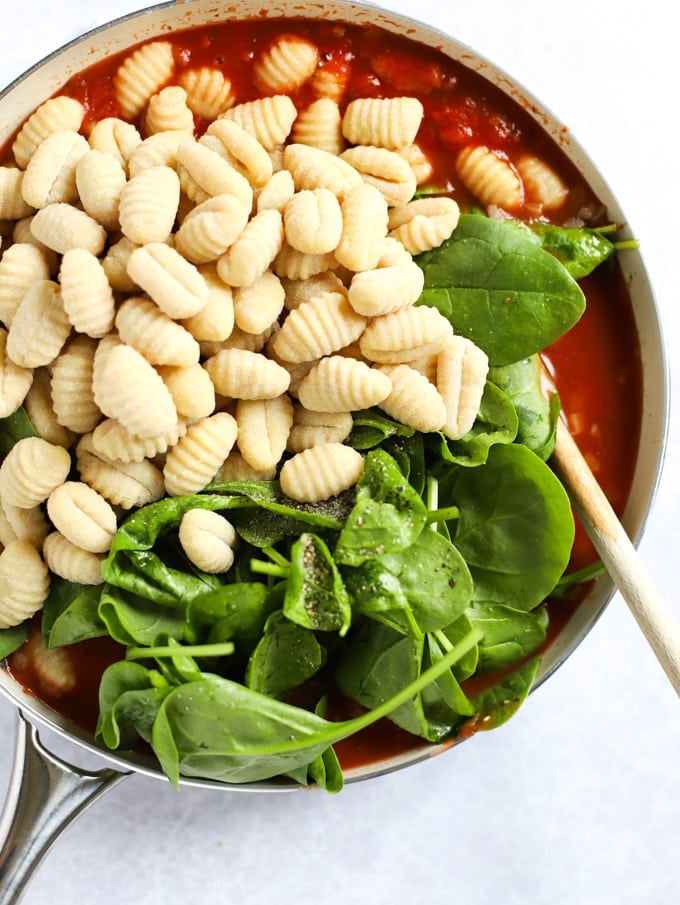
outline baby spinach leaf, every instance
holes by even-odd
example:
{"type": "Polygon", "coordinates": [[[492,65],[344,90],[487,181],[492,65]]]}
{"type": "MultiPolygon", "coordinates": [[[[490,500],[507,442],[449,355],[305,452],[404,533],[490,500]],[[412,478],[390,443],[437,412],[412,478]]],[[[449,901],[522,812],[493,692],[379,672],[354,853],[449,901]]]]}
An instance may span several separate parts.
{"type": "Polygon", "coordinates": [[[407,437],[415,434],[415,430],[398,422],[376,409],[372,408],[353,413],[353,425],[352,430],[346,442],[355,449],[363,451],[377,447],[386,439],[396,436],[407,437]]]}
{"type": "Polygon", "coordinates": [[[474,605],[467,611],[471,624],[478,627],[485,633],[479,645],[479,672],[484,673],[493,672],[516,664],[532,653],[545,641],[548,622],[547,610],[543,607],[529,613],[499,604],[482,604],[474,605]]]}
{"type": "Polygon", "coordinates": [[[302,784],[315,783],[320,787],[331,793],[338,793],[343,787],[344,779],[340,763],[334,749],[329,746],[322,754],[308,765],[307,772],[307,777],[299,780],[302,784]]]}
{"type": "Polygon", "coordinates": [[[472,728],[476,730],[488,730],[496,728],[509,720],[517,711],[528,695],[534,683],[540,663],[540,657],[534,657],[490,688],[478,694],[472,700],[477,713],[472,722],[472,728]]]}
{"type": "Polygon", "coordinates": [[[403,634],[421,635],[421,631],[416,622],[409,602],[398,578],[380,560],[369,560],[354,568],[345,568],[342,573],[351,602],[353,611],[382,623],[403,634]]]}
{"type": "Polygon", "coordinates": [[[111,554],[114,558],[105,561],[104,570],[107,580],[112,584],[137,596],[161,605],[183,609],[191,599],[219,586],[220,582],[219,578],[212,574],[202,572],[187,562],[186,569],[170,566],[168,556],[161,556],[150,550],[118,550],[111,554]]]}
{"type": "Polygon", "coordinates": [[[187,640],[193,643],[204,641],[211,643],[232,640],[236,643],[237,655],[249,656],[261,635],[267,618],[276,606],[275,598],[262,582],[238,582],[225,585],[216,590],[194,598],[188,605],[186,613],[185,636],[187,640]]]}
{"type": "Polygon", "coordinates": [[[493,446],[485,465],[475,469],[459,469],[450,477],[450,499],[460,507],[460,516],[456,525],[455,544],[466,561],[473,578],[475,602],[502,603],[520,610],[532,610],[548,596],[568,564],[574,537],[574,521],[568,497],[562,485],[550,469],[535,453],[518,444],[493,446]]]}
{"type": "Polygon", "coordinates": [[[537,354],[508,365],[490,368],[489,378],[507,395],[515,409],[518,421],[517,441],[531,449],[545,461],[551,456],[554,447],[557,419],[559,412],[559,398],[553,395],[550,401],[546,398],[541,385],[541,363],[537,354]]]}
{"type": "Polygon", "coordinates": [[[125,660],[121,660],[109,666],[105,671],[100,682],[99,695],[99,716],[95,734],[95,738],[111,749],[133,747],[138,737],[150,742],[152,725],[156,717],[161,700],[169,688],[166,684],[153,681],[153,673],[141,664],[125,660]]]}
{"type": "Polygon", "coordinates": [[[31,627],[30,619],[19,625],[0,630],[0,661],[8,656],[23,645],[30,635],[31,627]]]}
{"type": "Polygon", "coordinates": [[[436,307],[450,320],[456,332],[471,339],[488,354],[491,365],[503,365],[531,355],[546,347],[569,330],[580,318],[585,308],[585,296],[576,282],[557,259],[512,225],[473,214],[464,214],[450,239],[437,248],[420,255],[415,259],[424,271],[425,287],[418,303],[436,307]]]}
{"type": "Polygon", "coordinates": [[[402,473],[416,492],[422,496],[427,479],[426,470],[424,434],[415,431],[411,436],[396,435],[385,440],[382,447],[397,463],[402,473]]]}
{"type": "Polygon", "coordinates": [[[21,439],[28,437],[36,437],[37,433],[24,408],[21,407],[12,414],[0,419],[0,459],[3,459],[15,444],[21,439]]]}
{"type": "MultiPolygon", "coordinates": [[[[339,665],[336,676],[339,687],[344,694],[370,710],[392,695],[407,682],[412,683],[429,665],[429,643],[424,637],[416,638],[398,633],[386,626],[366,621],[352,638],[350,644],[339,665]]],[[[463,694],[457,695],[458,686],[450,669],[425,688],[412,696],[389,714],[389,719],[406,731],[433,742],[441,740],[463,722],[461,716],[475,712],[463,694]],[[463,713],[451,706],[453,701],[457,701],[463,713]]],[[[440,651],[435,645],[435,662],[441,662],[440,651]]]]}
{"type": "Polygon", "coordinates": [[[280,611],[274,613],[268,618],[263,635],[250,658],[246,672],[245,685],[252,690],[272,697],[279,698],[289,691],[301,685],[323,667],[326,661],[326,652],[312,631],[293,623],[280,611]]]}
{"type": "MultiPolygon", "coordinates": [[[[457,644],[471,633],[474,626],[468,617],[469,609],[437,634],[440,644],[447,649],[457,644]],[[445,636],[446,642],[442,639],[441,635],[445,636]]],[[[475,645],[452,666],[452,671],[458,681],[462,682],[473,675],[477,669],[479,661],[479,645],[475,645]]],[[[482,637],[480,644],[484,641],[482,637]]]]}
{"type": "MultiPolygon", "coordinates": [[[[442,724],[451,723],[451,729],[458,721],[452,718],[452,714],[464,716],[469,716],[475,714],[475,708],[463,691],[455,675],[454,667],[435,682],[423,689],[421,696],[424,712],[428,714],[428,718],[431,723],[436,715],[442,724]]],[[[438,662],[453,645],[446,635],[442,632],[426,634],[423,665],[428,665],[438,662]]],[[[475,646],[471,651],[477,650],[475,646]]]]}
{"type": "Polygon", "coordinates": [[[301,529],[300,521],[279,513],[266,510],[259,507],[252,507],[234,510],[230,514],[230,520],[240,538],[256,548],[271,547],[287,538],[297,537],[301,529]]]}
{"type": "Polygon", "coordinates": [[[42,610],[42,631],[46,646],[50,648],[63,646],[91,638],[101,637],[107,635],[107,626],[99,616],[98,608],[102,592],[102,585],[97,586],[76,584],[53,574],[50,584],[50,591],[42,610]]]}
{"type": "MultiPolygon", "coordinates": [[[[617,251],[617,245],[611,242],[601,230],[582,227],[567,227],[537,222],[530,225],[530,230],[536,237],[542,248],[552,253],[563,265],[573,278],[578,280],[588,275],[597,267],[612,256],[617,251]]],[[[636,247],[637,243],[626,243],[626,247],[636,247]]]]}
{"type": "Polygon", "coordinates": [[[99,619],[105,625],[109,635],[121,644],[128,645],[154,645],[160,636],[182,639],[184,631],[185,617],[183,611],[154,603],[148,599],[123,590],[112,585],[104,585],[98,608],[99,619]]]}
{"type": "Polygon", "coordinates": [[[427,514],[426,508],[419,494],[411,487],[393,458],[379,448],[367,454],[364,470],[356,488],[356,503],[340,533],[334,552],[335,561],[340,564],[357,565],[371,558],[406,548],[417,538],[426,522],[427,514]]]}
{"type": "Polygon", "coordinates": [[[304,628],[322,631],[337,631],[343,637],[346,633],[351,623],[351,611],[348,595],[337,567],[324,541],[316,535],[304,532],[291,548],[291,563],[286,585],[283,610],[286,617],[304,628]]]}
{"type": "Polygon", "coordinates": [[[444,536],[429,526],[419,536],[413,544],[404,550],[381,556],[380,561],[394,575],[398,578],[420,630],[426,632],[446,627],[462,614],[470,602],[473,594],[473,583],[469,569],[459,550],[444,536]]]}
{"type": "Polygon", "coordinates": [[[297,502],[283,494],[278,483],[274,481],[233,481],[224,483],[213,483],[207,488],[207,492],[225,495],[235,495],[234,505],[238,508],[252,508],[248,503],[256,505],[259,509],[286,517],[319,529],[339,530],[354,501],[352,491],[347,491],[333,498],[317,503],[309,503],[297,502]]]}

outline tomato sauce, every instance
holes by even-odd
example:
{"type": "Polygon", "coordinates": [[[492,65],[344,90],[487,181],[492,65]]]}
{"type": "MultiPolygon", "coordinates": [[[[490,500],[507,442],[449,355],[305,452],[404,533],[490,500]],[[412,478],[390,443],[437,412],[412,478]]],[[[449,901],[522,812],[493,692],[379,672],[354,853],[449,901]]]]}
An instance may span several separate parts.
{"type": "MultiPolygon", "coordinates": [[[[559,224],[581,215],[591,227],[606,223],[606,211],[561,150],[521,106],[482,78],[439,52],[375,28],[335,22],[264,20],[219,24],[161,37],[173,44],[176,67],[173,83],[184,68],[216,66],[230,79],[238,103],[261,96],[252,79],[252,62],[260,50],[282,33],[296,34],[316,42],[324,66],[347,81],[341,106],[358,97],[417,96],[423,103],[425,116],[417,141],[433,166],[427,188],[451,193],[463,210],[480,207],[456,176],[452,159],[465,145],[485,143],[513,160],[527,150],[552,165],[569,187],[568,200],[550,219],[559,224]]],[[[623,510],[630,487],[638,449],[641,414],[641,375],[640,352],[627,288],[617,263],[612,259],[581,283],[587,297],[587,310],[578,324],[543,355],[557,386],[569,426],[618,514],[623,510]]],[[[110,662],[120,658],[121,648],[109,639],[82,642],[71,649],[76,679],[74,691],[51,697],[43,691],[31,663],[20,651],[9,658],[9,668],[16,680],[76,724],[91,731],[96,723],[98,686],[101,673],[110,662]]],[[[120,115],[113,78],[125,54],[118,54],[72,77],[59,93],[81,100],[87,111],[82,131],[87,135],[93,124],[104,117],[120,115]]],[[[374,762],[423,743],[385,720],[354,739],[336,746],[344,768],[374,762]]],[[[583,595],[580,591],[567,600],[550,602],[551,638],[562,627],[583,595]]],[[[580,525],[571,564],[575,569],[594,561],[597,556],[580,525]]],[[[290,94],[298,110],[315,99],[308,84],[290,94]]],[[[337,706],[338,719],[356,714],[358,705],[341,701],[337,706]]],[[[529,204],[515,214],[530,219],[536,211],[529,204]]],[[[209,124],[196,116],[197,135],[209,124]]]]}

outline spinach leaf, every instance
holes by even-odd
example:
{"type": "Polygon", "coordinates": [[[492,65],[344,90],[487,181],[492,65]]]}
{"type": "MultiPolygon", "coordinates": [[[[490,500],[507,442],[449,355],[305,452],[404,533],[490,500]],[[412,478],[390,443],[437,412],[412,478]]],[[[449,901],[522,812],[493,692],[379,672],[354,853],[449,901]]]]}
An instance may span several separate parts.
{"type": "Polygon", "coordinates": [[[553,394],[549,402],[544,393],[541,382],[541,365],[539,356],[535,355],[508,365],[490,368],[489,377],[509,398],[516,410],[518,422],[517,441],[531,449],[546,462],[553,452],[560,406],[558,397],[553,394]]]}
{"type": "Polygon", "coordinates": [[[104,579],[117,587],[161,605],[184,608],[190,599],[220,586],[219,578],[196,569],[182,555],[177,543],[174,557],[170,547],[166,547],[163,559],[151,549],[162,536],[177,529],[184,513],[193,508],[207,508],[215,511],[225,510],[244,505],[244,498],[209,494],[200,494],[163,499],[139,509],[121,525],[115,535],[109,554],[102,567],[104,579]],[[172,566],[167,560],[175,561],[172,566]]]}
{"type": "Polygon", "coordinates": [[[50,648],[63,646],[91,638],[101,637],[107,635],[107,628],[100,618],[98,611],[99,603],[102,592],[102,586],[80,585],[71,582],[53,574],[50,584],[50,590],[42,611],[42,631],[46,646],[50,648]]]}
{"type": "MultiPolygon", "coordinates": [[[[383,624],[367,622],[353,636],[336,672],[338,685],[344,694],[370,710],[392,695],[407,682],[413,682],[430,663],[430,652],[435,653],[431,662],[441,662],[441,649],[435,644],[431,650],[429,636],[416,638],[398,633],[383,624]]],[[[433,742],[440,741],[463,723],[462,717],[475,713],[471,705],[460,689],[450,669],[425,688],[407,700],[389,714],[389,719],[406,731],[433,742]]]]}
{"type": "MultiPolygon", "coordinates": [[[[344,779],[338,758],[333,748],[329,746],[322,754],[307,766],[307,777],[301,777],[298,781],[304,784],[315,783],[320,787],[331,793],[338,793],[343,787],[344,779]]],[[[292,774],[286,774],[292,778],[292,774]]]]}
{"type": "Polygon", "coordinates": [[[388,439],[382,444],[382,448],[396,461],[402,473],[416,492],[422,496],[427,480],[425,453],[425,435],[416,431],[412,436],[404,436],[396,435],[388,439]]]}
{"type": "MultiPolygon", "coordinates": [[[[354,502],[352,491],[347,491],[333,498],[317,503],[309,503],[297,502],[286,496],[281,490],[278,482],[254,481],[234,481],[223,483],[214,482],[206,488],[206,492],[228,497],[234,495],[233,507],[242,508],[252,508],[252,504],[262,510],[296,520],[314,528],[323,529],[339,530],[354,502]]],[[[201,493],[197,498],[201,498],[205,495],[201,493]]]]}
{"type": "Polygon", "coordinates": [[[289,691],[301,685],[323,667],[326,661],[326,652],[312,631],[292,622],[280,611],[274,613],[268,618],[263,635],[252,654],[246,672],[245,685],[252,690],[276,698],[280,698],[289,691]]]}
{"type": "Polygon", "coordinates": [[[485,351],[492,365],[504,365],[532,355],[549,345],[569,330],[580,318],[585,308],[585,297],[579,286],[559,261],[514,226],[474,214],[464,214],[450,239],[437,248],[420,255],[415,259],[424,271],[425,287],[418,303],[436,307],[450,320],[456,332],[469,338],[485,351]]]}
{"type": "Polygon", "coordinates": [[[499,604],[476,604],[467,611],[471,624],[481,629],[485,633],[479,645],[479,673],[493,672],[516,664],[532,653],[545,641],[548,622],[547,610],[543,607],[529,613],[499,604]]]}
{"type": "MultiPolygon", "coordinates": [[[[445,673],[435,682],[423,689],[421,696],[424,711],[428,716],[431,723],[436,715],[441,723],[450,722],[452,730],[458,721],[450,715],[470,716],[476,712],[474,706],[463,691],[456,676],[456,663],[451,670],[445,673]]],[[[425,665],[436,663],[454,646],[444,632],[436,632],[427,634],[425,640],[424,661],[425,665]]],[[[472,647],[468,653],[474,653],[477,647],[472,647]]]]}
{"type": "Polygon", "coordinates": [[[109,635],[121,644],[128,645],[149,645],[156,644],[161,636],[174,638],[181,640],[183,636],[185,619],[183,611],[154,603],[150,600],[110,585],[105,585],[98,607],[99,620],[104,624],[109,635]]]}
{"type": "Polygon", "coordinates": [[[470,602],[473,594],[473,584],[471,574],[466,563],[458,549],[444,536],[429,526],[423,531],[412,545],[404,550],[381,556],[380,561],[394,575],[398,578],[418,626],[422,632],[433,631],[447,626],[453,622],[463,613],[470,602]]]}
{"type": "Polygon", "coordinates": [[[283,612],[287,618],[305,628],[322,631],[337,631],[343,637],[346,633],[351,623],[351,611],[348,595],[337,567],[329,550],[324,541],[316,535],[304,532],[291,548],[291,563],[286,585],[283,612]]]}
{"type": "Polygon", "coordinates": [[[422,499],[405,478],[394,459],[382,450],[376,449],[367,454],[363,473],[356,487],[356,503],[340,533],[334,552],[335,562],[346,565],[359,565],[368,559],[407,548],[417,538],[426,523],[427,511],[422,499]]]}
{"type": "Polygon", "coordinates": [[[376,408],[353,412],[353,428],[345,443],[356,449],[362,451],[374,448],[387,439],[393,437],[409,437],[415,434],[414,429],[402,424],[386,415],[376,408]]]}
{"type": "Polygon", "coordinates": [[[471,722],[471,729],[476,730],[489,730],[497,727],[508,721],[517,711],[529,693],[534,683],[540,663],[540,657],[536,657],[514,670],[506,677],[488,689],[480,693],[472,699],[476,711],[476,715],[471,722]]]}
{"type": "Polygon", "coordinates": [[[518,444],[492,446],[486,465],[476,469],[459,469],[451,474],[450,482],[440,482],[440,497],[445,486],[453,502],[460,507],[460,516],[456,525],[455,544],[467,563],[473,578],[475,602],[502,603],[520,610],[532,610],[548,596],[568,564],[575,531],[571,506],[564,488],[547,465],[533,452],[518,444]]]}
{"type": "Polygon", "coordinates": [[[99,691],[99,717],[94,737],[111,749],[133,747],[138,737],[148,742],[151,738],[151,729],[163,697],[169,690],[169,686],[156,674],[139,663],[122,660],[109,666],[102,675],[99,691]]]}
{"type": "MultiPolygon", "coordinates": [[[[454,646],[470,634],[474,627],[480,628],[480,626],[474,626],[468,616],[469,609],[437,634],[438,639],[441,646],[448,650],[452,646],[454,646]]],[[[467,653],[454,664],[452,671],[457,680],[461,682],[475,674],[479,663],[479,647],[486,640],[482,637],[478,645],[471,647],[467,653]]]]}
{"type": "Polygon", "coordinates": [[[185,637],[192,643],[206,642],[213,643],[231,640],[235,642],[237,655],[249,656],[261,635],[267,618],[277,604],[274,596],[262,582],[238,582],[222,586],[218,589],[195,598],[188,604],[186,612],[185,637]]]}
{"type": "Polygon", "coordinates": [[[30,619],[19,625],[0,630],[0,661],[8,656],[23,645],[30,635],[31,627],[30,619]]]}
{"type": "Polygon", "coordinates": [[[422,633],[416,622],[408,599],[397,576],[390,571],[385,564],[377,560],[369,560],[354,568],[345,568],[342,573],[351,602],[352,611],[382,623],[403,634],[412,634],[419,637],[422,633]]]}
{"type": "Polygon", "coordinates": [[[573,278],[578,280],[588,275],[597,267],[612,256],[619,247],[637,247],[637,242],[614,243],[609,240],[602,230],[583,227],[566,227],[536,222],[529,227],[542,247],[554,255],[563,265],[573,278]]]}
{"type": "Polygon", "coordinates": [[[24,408],[20,407],[17,411],[10,415],[0,419],[0,459],[3,459],[15,444],[21,439],[28,437],[36,437],[37,433],[24,408]]]}
{"type": "Polygon", "coordinates": [[[230,514],[230,520],[240,538],[255,548],[260,548],[273,546],[285,539],[298,536],[301,529],[300,521],[279,513],[266,510],[259,507],[252,507],[234,510],[230,514]]]}

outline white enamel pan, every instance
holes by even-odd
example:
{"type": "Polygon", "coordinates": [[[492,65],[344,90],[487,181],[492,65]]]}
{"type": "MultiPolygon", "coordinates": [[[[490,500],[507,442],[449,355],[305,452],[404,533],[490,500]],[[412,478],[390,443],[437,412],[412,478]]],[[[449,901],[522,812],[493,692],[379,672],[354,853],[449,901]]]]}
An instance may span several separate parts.
{"type": "MultiPolygon", "coordinates": [[[[62,86],[73,74],[130,45],[178,29],[261,15],[335,19],[375,25],[435,47],[487,78],[521,104],[558,143],[608,209],[612,222],[627,222],[611,190],[577,142],[551,112],[502,71],[453,38],[416,21],[373,6],[338,0],[309,4],[283,0],[264,10],[262,0],[193,0],[154,6],[97,28],[53,53],[5,89],[0,96],[0,144],[4,142],[33,109],[62,86]]],[[[15,761],[8,794],[0,824],[0,905],[19,902],[33,872],[58,836],[81,812],[131,772],[165,779],[153,762],[135,754],[104,752],[89,736],[25,691],[4,669],[0,668],[0,691],[16,705],[18,713],[15,761]],[[90,773],[48,751],[38,732],[45,727],[94,757],[102,768],[90,773]]],[[[629,251],[622,262],[632,297],[642,355],[643,377],[643,417],[640,448],[632,489],[623,519],[628,535],[638,542],[659,482],[668,420],[668,375],[662,331],[656,306],[639,252],[629,251]]],[[[573,651],[599,617],[614,592],[610,579],[599,579],[587,601],[578,610],[544,656],[538,683],[545,681],[573,651]]],[[[447,750],[451,745],[422,745],[407,753],[346,773],[346,782],[358,781],[404,767],[447,750]]],[[[183,778],[181,787],[210,787],[217,792],[294,790],[300,787],[272,782],[235,786],[183,778]]]]}

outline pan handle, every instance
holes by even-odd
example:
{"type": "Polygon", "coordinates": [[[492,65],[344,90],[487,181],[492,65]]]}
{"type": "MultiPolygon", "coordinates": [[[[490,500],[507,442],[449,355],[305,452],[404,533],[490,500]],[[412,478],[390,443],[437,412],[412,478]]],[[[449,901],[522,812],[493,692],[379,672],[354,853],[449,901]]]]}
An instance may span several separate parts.
{"type": "Polygon", "coordinates": [[[13,765],[7,796],[0,820],[0,905],[16,905],[21,898],[35,870],[62,831],[91,804],[128,774],[111,769],[89,772],[63,761],[43,746],[37,730],[19,710],[18,727],[13,765]]]}

